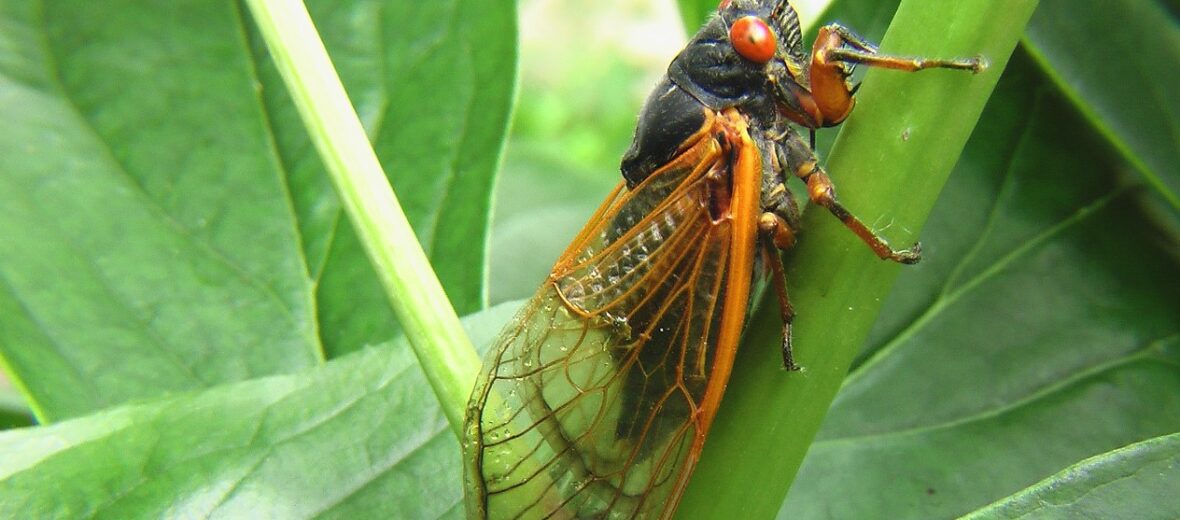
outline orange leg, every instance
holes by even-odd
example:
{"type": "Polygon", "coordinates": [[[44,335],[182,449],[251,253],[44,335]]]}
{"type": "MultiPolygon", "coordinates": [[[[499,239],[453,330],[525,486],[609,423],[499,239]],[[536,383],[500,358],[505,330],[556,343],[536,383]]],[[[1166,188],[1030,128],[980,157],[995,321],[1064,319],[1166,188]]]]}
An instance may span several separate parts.
{"type": "Polygon", "coordinates": [[[869,66],[886,68],[911,72],[933,68],[941,68],[963,70],[967,70],[978,73],[986,69],[986,62],[980,57],[965,59],[938,59],[914,57],[905,57],[881,55],[865,51],[845,48],[830,49],[827,54],[827,59],[848,62],[864,64],[869,66]]]}
{"type": "Polygon", "coordinates": [[[933,68],[968,70],[976,73],[984,71],[987,65],[982,57],[959,59],[937,59],[883,55],[878,53],[876,46],[864,40],[845,27],[835,24],[821,28],[813,47],[810,71],[811,93],[822,116],[821,126],[833,126],[843,121],[851,111],[855,103],[854,89],[848,80],[852,70],[851,63],[911,72],[933,68]]]}
{"type": "MultiPolygon", "coordinates": [[[[821,29],[820,34],[828,36],[822,50],[829,51],[828,60],[847,61],[911,72],[931,68],[942,68],[968,70],[977,73],[985,71],[988,63],[980,56],[969,58],[941,59],[880,55],[876,45],[860,37],[847,28],[838,24],[831,24],[821,29]]],[[[818,46],[813,52],[813,60],[815,51],[820,50],[818,46]]]]}
{"type": "Polygon", "coordinates": [[[811,163],[811,171],[800,176],[807,184],[809,197],[812,202],[827,209],[855,234],[870,247],[879,258],[906,264],[914,264],[920,262],[921,245],[916,243],[911,248],[900,250],[893,250],[885,240],[871,230],[867,226],[844,207],[836,198],[834,187],[829,177],[823,170],[811,163]]]}
{"type": "MultiPolygon", "coordinates": [[[[920,245],[916,244],[910,248],[901,250],[893,250],[886,241],[871,230],[840,203],[837,199],[834,186],[828,174],[819,166],[815,153],[799,135],[788,135],[785,139],[775,142],[775,157],[778,164],[782,166],[784,172],[791,172],[806,183],[810,202],[825,208],[870,247],[879,258],[906,264],[914,264],[920,260],[920,245]]],[[[770,227],[764,224],[759,227],[770,227]]]]}

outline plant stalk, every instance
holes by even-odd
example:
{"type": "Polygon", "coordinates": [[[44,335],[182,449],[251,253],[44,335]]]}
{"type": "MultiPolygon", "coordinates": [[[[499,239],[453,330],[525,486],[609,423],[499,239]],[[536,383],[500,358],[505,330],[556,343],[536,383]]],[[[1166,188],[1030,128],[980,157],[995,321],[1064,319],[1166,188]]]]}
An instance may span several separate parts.
{"type": "Polygon", "coordinates": [[[432,387],[453,430],[458,434],[461,430],[471,382],[478,371],[479,360],[392,190],[305,6],[300,0],[245,0],[274,60],[366,251],[380,278],[391,305],[432,387]]]}

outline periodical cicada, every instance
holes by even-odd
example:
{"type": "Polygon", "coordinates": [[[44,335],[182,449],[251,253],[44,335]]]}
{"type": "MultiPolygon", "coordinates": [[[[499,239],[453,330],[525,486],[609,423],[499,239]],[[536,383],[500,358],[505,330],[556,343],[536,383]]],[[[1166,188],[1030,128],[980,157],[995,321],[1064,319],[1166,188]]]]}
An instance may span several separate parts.
{"type": "Polygon", "coordinates": [[[830,178],[818,164],[811,142],[795,130],[835,126],[847,117],[855,102],[850,77],[855,64],[914,71],[932,67],[982,71],[983,59],[934,60],[887,56],[839,24],[822,27],[809,55],[805,53],[796,11],[786,0],[723,0],[717,12],[674,59],[642,109],[632,145],[621,160],[622,181],[561,256],[544,283],[507,326],[488,353],[469,404],[463,440],[469,518],[670,518],[694,468],[726,387],[755,286],[769,280],[777,296],[783,323],[783,364],[793,370],[790,327],[792,316],[779,252],[794,245],[800,213],[785,183],[793,175],[805,183],[809,201],[829,210],[884,259],[911,264],[919,259],[918,247],[896,251],[837,202],[830,178]]]}

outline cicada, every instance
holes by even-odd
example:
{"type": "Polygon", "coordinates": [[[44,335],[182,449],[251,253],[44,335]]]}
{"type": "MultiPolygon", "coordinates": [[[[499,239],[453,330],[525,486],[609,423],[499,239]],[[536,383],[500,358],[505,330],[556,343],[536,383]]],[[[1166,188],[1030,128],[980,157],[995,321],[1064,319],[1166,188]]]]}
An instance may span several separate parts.
{"type": "Polygon", "coordinates": [[[782,363],[794,371],[790,328],[794,314],[788,299],[780,252],[794,245],[800,212],[786,184],[791,176],[803,181],[810,201],[834,214],[882,259],[914,264],[921,256],[917,245],[896,251],[838,202],[830,179],[813,152],[814,129],[840,124],[854,107],[854,88],[849,78],[856,64],[914,71],[933,67],[982,71],[983,58],[936,60],[888,56],[841,25],[824,26],[807,55],[796,12],[786,0],[723,0],[717,12],[674,59],[644,104],[631,147],[621,161],[622,180],[560,257],[545,282],[502,332],[486,357],[467,411],[463,440],[469,518],[670,518],[698,459],[726,388],[754,290],[768,281],[776,294],[783,323],[782,363]]]}

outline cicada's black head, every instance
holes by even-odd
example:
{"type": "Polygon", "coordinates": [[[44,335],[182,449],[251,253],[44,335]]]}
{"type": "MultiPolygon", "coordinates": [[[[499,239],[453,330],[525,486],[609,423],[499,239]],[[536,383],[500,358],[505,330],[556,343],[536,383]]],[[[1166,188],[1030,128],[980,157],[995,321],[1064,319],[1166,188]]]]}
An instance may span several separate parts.
{"type": "Polygon", "coordinates": [[[715,111],[736,107],[756,125],[769,129],[778,128],[783,115],[799,111],[794,90],[806,90],[808,83],[807,62],[797,15],[787,0],[723,0],[715,16],[709,20],[670,64],[666,76],[650,95],[640,116],[634,139],[621,164],[621,170],[629,185],[634,186],[671,158],[689,136],[702,127],[705,108],[715,111]]]}
{"type": "Polygon", "coordinates": [[[669,79],[709,108],[716,110],[737,106],[756,119],[768,120],[774,117],[775,100],[792,99],[775,91],[797,85],[807,88],[807,57],[804,52],[801,30],[796,12],[787,0],[723,0],[716,15],[697,33],[669,67],[669,79]]]}

